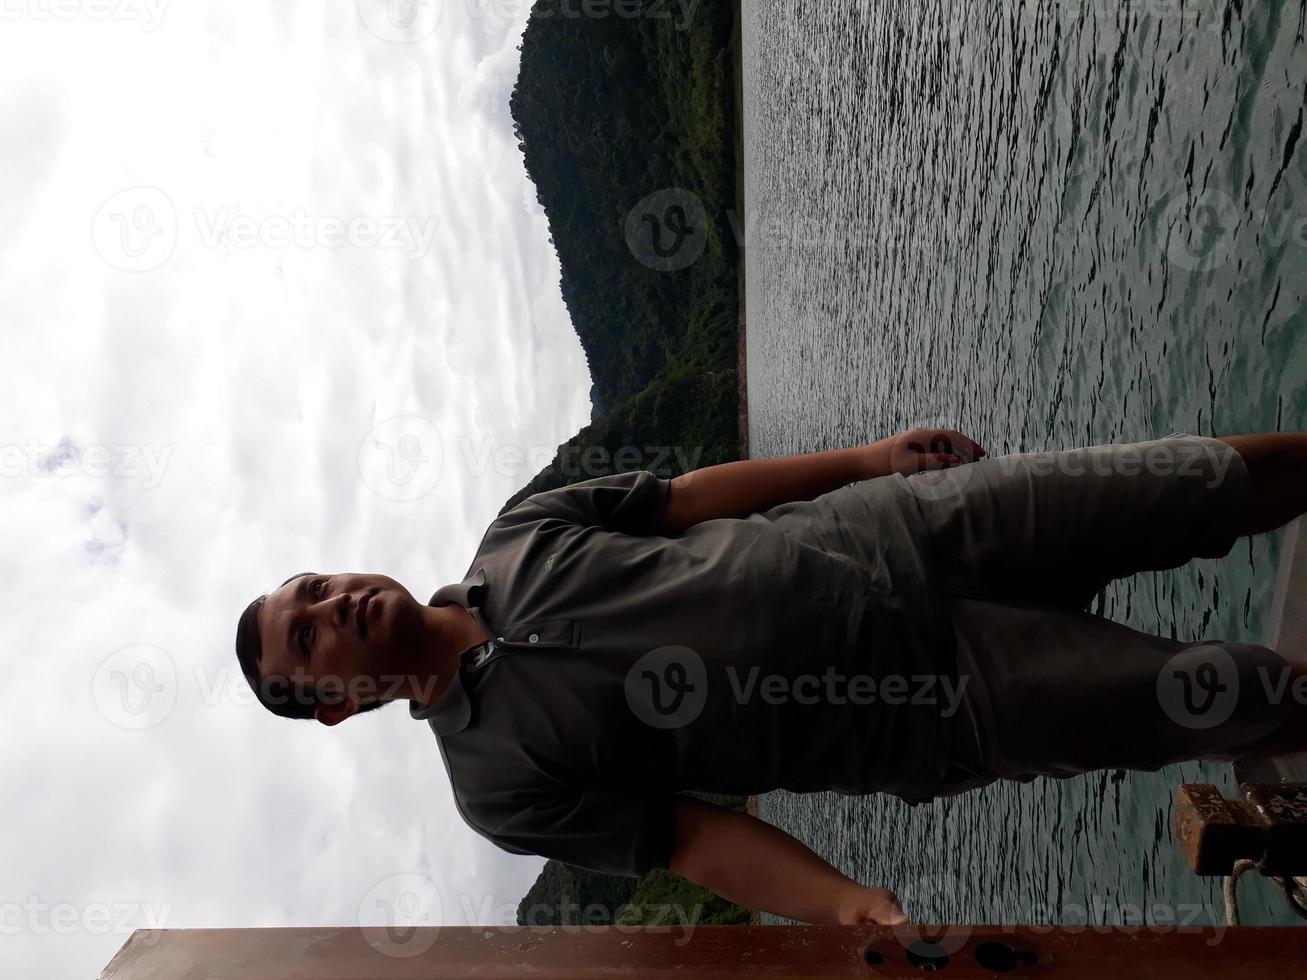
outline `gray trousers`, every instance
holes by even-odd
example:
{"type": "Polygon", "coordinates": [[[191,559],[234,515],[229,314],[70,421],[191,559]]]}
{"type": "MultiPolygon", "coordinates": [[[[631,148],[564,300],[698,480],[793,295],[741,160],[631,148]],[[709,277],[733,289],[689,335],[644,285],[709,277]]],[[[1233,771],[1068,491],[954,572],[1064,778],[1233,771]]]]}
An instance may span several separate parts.
{"type": "Polygon", "coordinates": [[[1188,759],[1233,760],[1296,710],[1285,660],[1259,644],[1217,641],[1181,642],[1138,631],[1085,611],[1090,600],[1113,578],[1179,566],[1194,558],[1219,558],[1229,553],[1251,496],[1248,473],[1238,453],[1220,440],[1187,436],[1058,452],[1013,454],[907,478],[931,538],[934,571],[945,592],[957,650],[958,681],[963,687],[955,721],[950,777],[938,795],[952,795],[998,779],[1063,778],[1102,768],[1150,770],[1188,759]]]}

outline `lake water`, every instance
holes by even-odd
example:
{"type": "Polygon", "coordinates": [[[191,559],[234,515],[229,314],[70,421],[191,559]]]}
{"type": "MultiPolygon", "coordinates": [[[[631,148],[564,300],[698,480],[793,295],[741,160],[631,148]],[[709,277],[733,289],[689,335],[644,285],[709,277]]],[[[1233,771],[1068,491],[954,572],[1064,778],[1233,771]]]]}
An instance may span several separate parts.
{"type": "MultiPolygon", "coordinates": [[[[1307,428],[1307,141],[1299,141],[1307,92],[1305,3],[1041,2],[808,3],[749,0],[743,4],[749,429],[751,455],[772,456],[854,445],[918,424],[956,424],[995,453],[1157,437],[1176,430],[1205,434],[1307,428]]],[[[897,890],[913,920],[943,922],[1223,922],[1218,880],[1192,876],[1170,837],[1171,800],[1181,782],[1212,782],[1232,790],[1229,766],[1189,763],[1152,773],[1101,772],[1073,780],[999,784],[916,809],[889,798],[775,792],[760,799],[760,815],[798,836],[848,875],[897,890]]],[[[1241,541],[1227,558],[1118,582],[1102,597],[1101,613],[1132,626],[1181,638],[1263,639],[1281,536],[1241,541]]],[[[1268,884],[1248,878],[1240,885],[1245,923],[1297,923],[1268,884]]]]}

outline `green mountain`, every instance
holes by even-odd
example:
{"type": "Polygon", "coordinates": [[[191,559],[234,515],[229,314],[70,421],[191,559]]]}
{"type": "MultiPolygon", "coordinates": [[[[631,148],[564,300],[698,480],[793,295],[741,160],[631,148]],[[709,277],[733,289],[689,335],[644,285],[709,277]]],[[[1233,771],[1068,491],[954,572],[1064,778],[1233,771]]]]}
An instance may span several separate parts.
{"type": "MultiPolygon", "coordinates": [[[[734,412],[718,427],[708,420],[719,404],[735,397],[738,251],[728,212],[735,207],[733,2],[702,0],[687,18],[675,4],[654,0],[622,4],[625,14],[603,4],[602,15],[584,16],[576,0],[536,0],[521,43],[521,72],[509,102],[516,134],[560,259],[562,294],[585,351],[592,376],[593,420],[620,414],[640,424],[675,426],[686,421],[682,405],[696,402],[707,387],[710,401],[689,426],[707,454],[735,458],[734,412]],[[630,399],[649,394],[659,404],[631,406],[630,399]],[[668,258],[666,247],[679,241],[686,250],[668,258]]],[[[681,435],[671,427],[660,436],[665,439],[681,435]]]]}
{"type": "MultiPolygon", "coordinates": [[[[667,871],[655,871],[638,878],[609,876],[550,860],[519,904],[517,918],[518,925],[653,925],[682,926],[746,924],[751,920],[749,910],[725,901],[711,892],[667,871]]],[[[704,799],[738,810],[745,808],[745,797],[702,795],[704,799]]]]}

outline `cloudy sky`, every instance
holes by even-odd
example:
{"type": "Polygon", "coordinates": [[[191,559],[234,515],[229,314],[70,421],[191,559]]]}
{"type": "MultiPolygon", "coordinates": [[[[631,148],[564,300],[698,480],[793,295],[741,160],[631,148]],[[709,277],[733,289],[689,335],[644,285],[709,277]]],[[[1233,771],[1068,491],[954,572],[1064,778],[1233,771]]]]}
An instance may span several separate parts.
{"type": "Polygon", "coordinates": [[[0,517],[7,546],[0,667],[0,821],[0,976],[92,977],[136,928],[380,923],[393,902],[447,924],[508,922],[543,861],[501,853],[458,819],[432,732],[398,704],[332,729],[275,718],[253,703],[232,654],[235,619],[248,600],[300,569],[386,571],[424,601],[438,585],[460,578],[497,509],[589,418],[589,373],[559,296],[557,260],[512,134],[508,108],[527,0],[378,1],[223,3],[216,0],[16,0],[0,9],[0,142],[6,166],[0,189],[0,298],[8,392],[0,407],[0,517]]]}

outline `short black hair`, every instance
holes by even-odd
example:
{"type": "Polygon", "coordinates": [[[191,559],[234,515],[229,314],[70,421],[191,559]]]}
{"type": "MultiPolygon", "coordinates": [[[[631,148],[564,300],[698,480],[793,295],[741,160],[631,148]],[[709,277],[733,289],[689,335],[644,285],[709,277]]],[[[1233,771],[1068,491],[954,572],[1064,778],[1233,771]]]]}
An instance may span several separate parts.
{"type": "MultiPolygon", "coordinates": [[[[262,653],[258,614],[268,596],[267,592],[254,599],[245,609],[239,618],[235,640],[236,655],[245,679],[262,705],[276,715],[287,718],[314,720],[314,710],[318,703],[312,691],[306,686],[293,683],[283,675],[274,675],[265,679],[261,677],[258,665],[262,653]]],[[[374,700],[360,706],[359,713],[382,707],[389,702],[385,700],[374,700]]],[[[278,588],[297,578],[315,573],[301,572],[288,577],[278,588]]]]}

